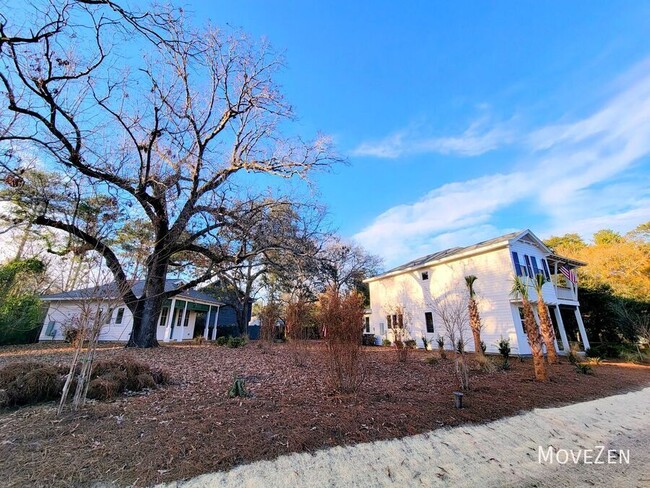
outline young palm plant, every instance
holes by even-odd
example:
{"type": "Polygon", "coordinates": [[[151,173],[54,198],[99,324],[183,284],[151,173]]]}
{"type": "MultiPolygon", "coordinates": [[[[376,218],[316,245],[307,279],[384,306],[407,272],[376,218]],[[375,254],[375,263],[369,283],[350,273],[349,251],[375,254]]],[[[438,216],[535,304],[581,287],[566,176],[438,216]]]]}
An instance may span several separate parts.
{"type": "Polygon", "coordinates": [[[528,285],[521,277],[517,276],[513,280],[513,284],[511,293],[514,297],[521,298],[523,307],[523,324],[532,353],[535,378],[539,381],[546,381],[548,378],[548,372],[542,348],[542,341],[539,329],[536,322],[531,304],[529,300],[528,285]]]}
{"type": "Polygon", "coordinates": [[[540,327],[543,340],[546,346],[548,362],[552,364],[557,363],[557,355],[555,347],[555,335],[552,323],[549,314],[548,308],[544,301],[542,287],[547,281],[544,275],[540,273],[535,276],[534,285],[537,296],[537,308],[540,321],[540,327]]]}
{"type": "Polygon", "coordinates": [[[477,277],[473,275],[465,276],[465,280],[469,293],[468,310],[470,325],[472,331],[475,351],[479,355],[484,355],[481,345],[480,330],[481,332],[481,321],[476,300],[476,293],[474,288],[474,284],[477,279],[477,277]]]}

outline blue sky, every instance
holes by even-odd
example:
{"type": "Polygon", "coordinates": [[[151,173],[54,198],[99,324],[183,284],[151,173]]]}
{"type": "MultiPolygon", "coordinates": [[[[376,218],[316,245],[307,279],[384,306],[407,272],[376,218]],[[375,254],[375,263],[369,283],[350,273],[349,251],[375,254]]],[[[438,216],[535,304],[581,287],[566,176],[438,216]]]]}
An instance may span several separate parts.
{"type": "Polygon", "coordinates": [[[517,2],[259,1],[233,1],[189,2],[189,8],[200,18],[241,28],[256,37],[266,37],[277,50],[285,52],[287,68],[279,78],[299,117],[297,130],[306,135],[318,131],[331,135],[349,164],[316,178],[322,199],[330,208],[332,221],[344,236],[354,239],[393,265],[445,247],[469,244],[516,229],[530,228],[542,237],[573,231],[588,237],[601,227],[624,231],[650,219],[650,32],[650,2],[517,2]]]}

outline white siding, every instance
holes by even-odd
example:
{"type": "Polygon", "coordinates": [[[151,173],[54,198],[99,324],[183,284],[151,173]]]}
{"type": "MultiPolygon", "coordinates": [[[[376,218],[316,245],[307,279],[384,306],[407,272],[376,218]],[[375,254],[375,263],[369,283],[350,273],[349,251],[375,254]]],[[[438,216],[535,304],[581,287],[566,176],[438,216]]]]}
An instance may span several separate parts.
{"type": "MultiPolygon", "coordinates": [[[[57,340],[63,340],[63,329],[64,325],[72,323],[82,313],[82,304],[77,301],[54,301],[49,304],[48,311],[44,321],[44,325],[39,338],[40,341],[57,340]],[[53,332],[55,332],[54,337],[45,335],[47,331],[48,325],[51,321],[55,322],[53,332]]],[[[110,322],[104,325],[100,333],[99,339],[105,341],[127,341],[132,327],[133,319],[132,315],[128,309],[124,304],[112,304],[113,310],[110,322]],[[124,315],[121,324],[116,324],[117,310],[124,306],[124,315]]],[[[101,304],[102,308],[107,309],[108,304],[101,304]]],[[[93,308],[95,311],[100,304],[94,304],[93,308]]]]}
{"type": "MultiPolygon", "coordinates": [[[[379,336],[382,323],[385,332],[382,339],[387,336],[386,317],[396,305],[401,305],[409,312],[405,320],[412,336],[422,348],[421,337],[426,333],[425,312],[433,310],[432,303],[444,293],[451,291],[465,298],[467,293],[464,277],[470,275],[478,276],[475,285],[478,297],[478,304],[483,326],[482,339],[486,344],[488,352],[497,352],[497,343],[501,337],[510,339],[512,348],[516,348],[520,339],[512,314],[509,296],[513,272],[513,266],[509,249],[505,247],[499,249],[481,253],[465,258],[369,282],[371,302],[371,332],[379,336]],[[424,271],[429,271],[429,279],[423,281],[420,274],[424,271]]],[[[439,316],[434,313],[434,334],[426,334],[429,339],[435,340],[440,335],[445,335],[439,316]]],[[[474,350],[471,332],[467,327],[468,350],[474,350]]]]}
{"type": "MultiPolygon", "coordinates": [[[[64,325],[69,324],[82,313],[82,303],[77,301],[52,301],[49,306],[38,341],[64,340],[63,333],[64,325]],[[47,331],[48,325],[51,321],[55,321],[54,330],[54,337],[45,335],[47,331]]],[[[133,323],[133,316],[127,307],[123,304],[112,304],[113,311],[110,322],[104,325],[100,333],[99,340],[104,341],[128,341],[131,332],[133,323]],[[124,306],[124,314],[121,324],[116,324],[117,310],[124,306]]],[[[188,311],[189,317],[188,327],[174,327],[172,341],[193,339],[196,316],[196,312],[188,311]]],[[[158,340],[164,340],[165,327],[158,326],[156,335],[158,340]]],[[[106,304],[101,304],[104,309],[108,308],[106,304]]],[[[95,311],[98,304],[93,305],[95,311]]],[[[178,312],[182,314],[182,308],[178,312]]]]}

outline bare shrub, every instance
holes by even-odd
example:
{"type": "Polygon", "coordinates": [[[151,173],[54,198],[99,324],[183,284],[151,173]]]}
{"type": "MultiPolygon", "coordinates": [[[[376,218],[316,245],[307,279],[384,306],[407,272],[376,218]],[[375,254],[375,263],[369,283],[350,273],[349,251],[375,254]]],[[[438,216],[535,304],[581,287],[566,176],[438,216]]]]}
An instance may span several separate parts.
{"type": "Polygon", "coordinates": [[[406,362],[408,357],[409,350],[412,349],[412,341],[409,329],[410,315],[407,310],[403,305],[394,305],[390,310],[393,320],[391,325],[391,329],[393,338],[393,342],[397,355],[398,362],[406,362]]]}
{"type": "Polygon", "coordinates": [[[261,307],[259,314],[260,324],[260,339],[271,342],[275,339],[277,325],[281,315],[280,305],[276,302],[272,301],[261,307]]]}
{"type": "Polygon", "coordinates": [[[336,390],[347,393],[352,393],[357,391],[364,380],[362,348],[361,346],[363,329],[364,300],[362,295],[356,292],[351,292],[345,295],[340,295],[335,289],[331,288],[320,296],[317,320],[322,330],[326,330],[326,339],[328,356],[330,381],[336,390]]]}
{"type": "Polygon", "coordinates": [[[289,341],[289,349],[294,361],[297,366],[304,366],[307,364],[308,350],[308,345],[307,341],[310,335],[310,327],[313,321],[313,305],[298,297],[297,301],[292,301],[287,304],[285,310],[285,324],[287,337],[289,341]]]}
{"type": "Polygon", "coordinates": [[[468,390],[470,387],[468,370],[466,360],[465,351],[469,334],[469,316],[467,303],[461,293],[451,291],[447,291],[432,303],[432,307],[439,318],[448,339],[455,353],[456,373],[462,390],[468,390]]]}

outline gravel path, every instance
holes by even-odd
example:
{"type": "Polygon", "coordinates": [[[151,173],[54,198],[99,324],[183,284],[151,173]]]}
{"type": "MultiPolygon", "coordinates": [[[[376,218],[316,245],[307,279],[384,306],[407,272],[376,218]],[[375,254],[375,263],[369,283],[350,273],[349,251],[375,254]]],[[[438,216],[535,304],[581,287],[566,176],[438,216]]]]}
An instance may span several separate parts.
{"type": "Polygon", "coordinates": [[[379,486],[550,486],[591,486],[650,487],[650,388],[639,391],[558,408],[542,409],[481,425],[466,425],[401,439],[334,448],[312,454],[296,454],[242,466],[227,472],[202,475],[193,479],[165,485],[169,487],[195,488],[206,486],[243,487],[278,486],[374,487],[379,486]],[[601,449],[597,446],[605,446],[599,460],[607,464],[591,464],[585,462],[584,451],[579,462],[574,465],[569,449],[577,456],[580,449],[593,449],[586,461],[594,462],[601,449]],[[615,465],[607,463],[609,450],[629,452],[629,465],[621,458],[610,456],[615,465]],[[556,451],[552,461],[538,462],[540,445],[547,454],[550,445],[556,451]],[[567,464],[557,464],[565,459],[565,451],[569,458],[567,464]]]}

